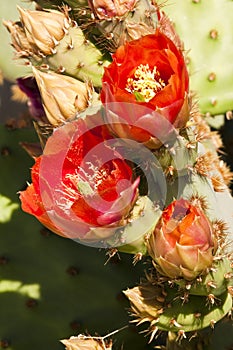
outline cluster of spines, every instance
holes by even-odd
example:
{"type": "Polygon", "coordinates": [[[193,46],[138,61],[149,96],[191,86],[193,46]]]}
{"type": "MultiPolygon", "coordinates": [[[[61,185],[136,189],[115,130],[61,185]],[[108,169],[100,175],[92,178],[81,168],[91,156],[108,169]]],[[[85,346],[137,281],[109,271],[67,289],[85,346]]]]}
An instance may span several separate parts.
{"type": "MultiPolygon", "coordinates": [[[[209,179],[211,182],[215,192],[225,192],[233,179],[233,174],[230,169],[217,153],[221,153],[222,143],[221,138],[217,131],[212,131],[207,123],[203,118],[201,114],[197,111],[195,105],[191,110],[190,114],[191,118],[186,127],[183,131],[181,129],[181,135],[177,135],[177,139],[180,139],[182,147],[188,151],[186,156],[184,152],[184,170],[188,173],[196,174],[201,177],[209,179]],[[199,143],[203,144],[205,148],[205,152],[200,155],[194,152],[197,150],[199,143]],[[184,131],[187,134],[186,137],[181,136],[184,131]],[[192,158],[196,155],[196,158],[192,158]]],[[[165,164],[164,172],[168,179],[173,180],[179,172],[175,165],[171,163],[165,164]]],[[[155,154],[161,157],[161,152],[170,153],[171,155],[171,159],[176,159],[176,147],[172,146],[166,146],[166,145],[155,154]]]]}

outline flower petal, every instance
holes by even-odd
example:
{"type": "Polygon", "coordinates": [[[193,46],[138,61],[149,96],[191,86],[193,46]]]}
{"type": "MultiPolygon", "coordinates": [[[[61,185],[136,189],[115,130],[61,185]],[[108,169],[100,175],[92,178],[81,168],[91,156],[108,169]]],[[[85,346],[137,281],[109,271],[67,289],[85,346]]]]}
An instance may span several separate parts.
{"type": "Polygon", "coordinates": [[[164,258],[160,256],[160,257],[156,259],[156,261],[161,269],[162,269],[163,274],[171,278],[177,278],[181,276],[182,274],[180,267],[177,266],[170,262],[164,258]]]}

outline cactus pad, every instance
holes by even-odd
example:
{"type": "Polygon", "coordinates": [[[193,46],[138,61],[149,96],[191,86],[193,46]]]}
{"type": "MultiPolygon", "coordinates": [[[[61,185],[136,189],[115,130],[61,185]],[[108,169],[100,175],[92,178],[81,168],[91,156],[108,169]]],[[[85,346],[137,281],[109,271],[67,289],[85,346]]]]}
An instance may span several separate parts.
{"type": "Polygon", "coordinates": [[[220,114],[233,109],[233,93],[232,86],[233,64],[230,58],[233,54],[233,48],[232,44],[233,38],[233,2],[229,0],[180,0],[166,2],[166,6],[164,6],[164,10],[171,18],[174,21],[176,29],[183,41],[187,55],[188,65],[191,76],[191,87],[198,96],[201,112],[213,115],[220,114]]]}

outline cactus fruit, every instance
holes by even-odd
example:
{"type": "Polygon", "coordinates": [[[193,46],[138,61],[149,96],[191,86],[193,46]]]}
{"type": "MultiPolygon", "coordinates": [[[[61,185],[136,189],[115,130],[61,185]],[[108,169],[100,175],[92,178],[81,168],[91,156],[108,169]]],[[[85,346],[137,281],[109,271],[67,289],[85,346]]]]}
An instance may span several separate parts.
{"type": "MultiPolygon", "coordinates": [[[[187,50],[188,50],[187,59],[191,82],[191,88],[197,95],[201,112],[213,115],[224,113],[233,109],[233,95],[231,87],[232,85],[233,63],[229,59],[232,55],[232,45],[233,35],[232,24],[233,2],[225,0],[195,1],[180,0],[170,2],[166,8],[166,12],[174,22],[176,30],[182,39],[187,50]]],[[[163,1],[158,2],[163,4],[163,1]]]]}
{"type": "Polygon", "coordinates": [[[157,6],[152,5],[151,1],[145,0],[139,1],[116,2],[116,6],[107,1],[102,3],[102,7],[98,6],[98,1],[90,1],[95,19],[95,24],[103,36],[103,40],[105,40],[106,49],[114,52],[118,47],[128,41],[140,38],[141,36],[154,33],[158,23],[157,6]]]}

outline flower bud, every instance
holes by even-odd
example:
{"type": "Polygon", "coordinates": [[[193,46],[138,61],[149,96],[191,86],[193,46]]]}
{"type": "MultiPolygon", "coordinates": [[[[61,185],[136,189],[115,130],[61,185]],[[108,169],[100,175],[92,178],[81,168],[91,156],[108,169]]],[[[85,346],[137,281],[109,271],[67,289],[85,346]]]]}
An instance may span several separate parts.
{"type": "Polygon", "coordinates": [[[28,41],[25,33],[21,23],[19,22],[8,21],[4,21],[3,23],[11,35],[12,45],[20,57],[28,57],[31,53],[32,48],[31,47],[28,41]]]}
{"type": "Polygon", "coordinates": [[[83,110],[88,107],[91,102],[94,93],[91,83],[83,83],[76,79],[63,75],[52,72],[44,73],[33,67],[33,72],[37,82],[41,95],[46,115],[50,123],[55,126],[60,124],[66,120],[75,116],[76,113],[83,110]]]}
{"type": "Polygon", "coordinates": [[[26,36],[28,44],[35,50],[36,49],[41,53],[47,55],[54,54],[55,48],[66,33],[70,25],[70,20],[64,13],[52,10],[48,11],[35,11],[25,10],[19,7],[18,8],[20,13],[22,26],[26,36]]]}
{"type": "Polygon", "coordinates": [[[174,201],[165,209],[157,226],[148,241],[148,251],[155,263],[161,273],[171,278],[177,278],[182,277],[188,280],[191,280],[203,273],[213,264],[213,257],[216,250],[216,241],[209,221],[202,210],[198,207],[192,206],[188,200],[181,199],[174,201]]]}
{"type": "Polygon", "coordinates": [[[116,0],[89,0],[89,5],[93,10],[96,15],[99,19],[105,19],[113,17],[120,17],[124,15],[128,12],[132,10],[133,10],[134,6],[135,6],[136,0],[122,0],[124,1],[116,0]]]}

